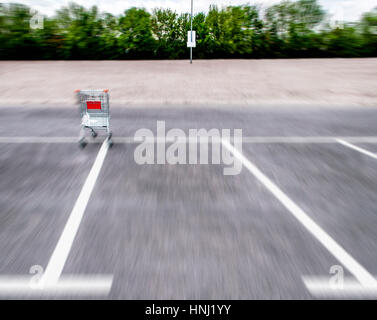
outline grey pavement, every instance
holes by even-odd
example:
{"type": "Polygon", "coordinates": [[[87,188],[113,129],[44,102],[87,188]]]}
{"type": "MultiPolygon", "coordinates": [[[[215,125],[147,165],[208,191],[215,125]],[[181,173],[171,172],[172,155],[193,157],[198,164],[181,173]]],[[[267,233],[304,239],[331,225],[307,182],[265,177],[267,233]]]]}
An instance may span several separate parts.
{"type": "MultiPolygon", "coordinates": [[[[243,136],[255,137],[296,136],[377,137],[377,108],[260,108],[256,107],[166,108],[127,108],[113,107],[111,121],[115,144],[108,152],[62,274],[82,275],[89,274],[113,274],[112,291],[103,299],[315,299],[304,285],[301,276],[329,276],[330,267],[339,263],[245,167],[237,176],[223,176],[223,165],[137,165],[134,160],[135,144],[117,143],[117,138],[132,136],[139,128],[149,128],[155,133],[157,120],[165,120],[167,128],[194,129],[206,128],[243,129],[243,136]]],[[[377,160],[338,144],[288,144],[248,143],[243,145],[243,154],[265,174],[350,254],[373,275],[377,275],[377,160]]],[[[99,150],[100,144],[90,144],[82,151],[74,141],[70,143],[0,143],[0,275],[27,275],[32,265],[46,266],[99,150]]],[[[0,137],[76,137],[79,132],[79,120],[76,108],[49,108],[0,108],[0,137]]],[[[361,143],[356,145],[377,153],[377,144],[361,143]]]]}

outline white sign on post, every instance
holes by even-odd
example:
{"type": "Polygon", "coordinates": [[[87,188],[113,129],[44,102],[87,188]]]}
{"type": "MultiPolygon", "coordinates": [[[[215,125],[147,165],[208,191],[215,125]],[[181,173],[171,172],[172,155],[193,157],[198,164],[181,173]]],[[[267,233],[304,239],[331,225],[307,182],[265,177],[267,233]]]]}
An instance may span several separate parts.
{"type": "Polygon", "coordinates": [[[187,47],[196,47],[196,31],[188,31],[188,36],[187,47]],[[191,36],[191,32],[192,34],[192,39],[191,36]]]}

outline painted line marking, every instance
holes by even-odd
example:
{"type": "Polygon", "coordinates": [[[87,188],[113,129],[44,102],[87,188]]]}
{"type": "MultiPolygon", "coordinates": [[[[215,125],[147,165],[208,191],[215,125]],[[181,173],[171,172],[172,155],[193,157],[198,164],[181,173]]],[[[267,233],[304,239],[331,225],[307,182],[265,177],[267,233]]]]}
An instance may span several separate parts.
{"type": "Polygon", "coordinates": [[[331,284],[328,278],[324,277],[313,277],[305,276],[301,278],[308,289],[314,296],[321,297],[346,298],[359,296],[360,297],[377,297],[377,285],[364,286],[354,279],[344,279],[343,284],[338,286],[331,284]]]}
{"type": "Polygon", "coordinates": [[[367,150],[352,144],[348,142],[343,140],[344,139],[337,139],[337,142],[343,145],[344,146],[357,151],[372,158],[377,159],[377,154],[371,152],[367,150]]]}
{"type": "Polygon", "coordinates": [[[62,233],[40,281],[42,285],[52,286],[56,285],[61,274],[70,251],[79,227],[87,205],[105,159],[108,149],[108,144],[106,139],[100,149],[94,163],[88,176],[76,201],[71,213],[62,233]]]}
{"type": "Polygon", "coordinates": [[[329,235],[318,225],[297,205],[276,185],[253,164],[240,152],[227,141],[223,139],[222,142],[223,146],[227,149],[262,183],[301,224],[345,267],[349,270],[362,285],[366,287],[373,286],[377,286],[377,280],[361,265],[349,254],[329,235]]]}
{"type": "Polygon", "coordinates": [[[39,288],[31,284],[31,276],[0,276],[0,295],[11,296],[18,296],[22,295],[33,296],[42,296],[49,295],[47,296],[72,295],[103,296],[107,294],[111,290],[113,275],[89,275],[81,276],[65,275],[60,277],[59,281],[57,283],[44,286],[39,288]]]}
{"type": "Polygon", "coordinates": [[[35,143],[35,144],[42,143],[78,143],[78,138],[76,137],[0,137],[0,143],[13,143],[17,144],[18,143],[23,144],[23,143],[27,144],[28,143],[32,144],[35,143]]]}
{"type": "MultiPolygon", "coordinates": [[[[342,143],[338,141],[347,141],[353,143],[377,144],[377,136],[351,137],[353,136],[343,137],[318,136],[316,137],[297,137],[293,136],[289,137],[278,137],[270,136],[260,137],[246,136],[242,138],[242,143],[259,144],[324,144],[342,143]]],[[[0,143],[9,144],[28,144],[26,143],[35,144],[45,144],[74,143],[78,143],[78,137],[0,137],[0,143]]],[[[114,143],[123,143],[127,144],[140,143],[140,141],[135,140],[135,138],[131,136],[127,137],[113,137],[114,143]]],[[[104,139],[99,137],[93,140],[88,140],[89,143],[103,143],[104,139]]],[[[152,142],[158,142],[158,138],[152,138],[152,142]]],[[[166,139],[167,142],[173,142],[175,139],[166,139]]],[[[188,138],[186,141],[190,142],[188,138]]]]}
{"type": "Polygon", "coordinates": [[[69,294],[78,295],[107,295],[111,289],[113,280],[113,275],[65,275],[61,276],[65,264],[77,233],[87,205],[105,159],[108,151],[108,142],[106,138],[100,149],[78,197],[52,255],[51,256],[45,271],[39,280],[35,284],[31,283],[33,276],[0,276],[0,294],[13,295],[18,295],[22,294],[31,295],[65,295],[69,294]]]}
{"type": "Polygon", "coordinates": [[[377,143],[377,137],[370,136],[368,137],[335,137],[337,136],[331,137],[327,136],[321,137],[322,136],[312,137],[307,136],[303,137],[292,136],[290,137],[244,137],[242,142],[249,143],[253,143],[258,144],[256,143],[277,144],[329,144],[336,143],[338,139],[343,139],[357,143],[377,143]]]}

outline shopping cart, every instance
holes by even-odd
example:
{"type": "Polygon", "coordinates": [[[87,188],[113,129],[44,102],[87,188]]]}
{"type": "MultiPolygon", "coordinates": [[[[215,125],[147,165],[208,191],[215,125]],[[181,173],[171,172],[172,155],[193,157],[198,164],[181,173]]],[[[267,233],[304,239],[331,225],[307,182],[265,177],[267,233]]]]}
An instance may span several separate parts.
{"type": "Polygon", "coordinates": [[[103,90],[76,90],[78,101],[80,105],[81,125],[80,135],[79,139],[79,143],[80,147],[84,148],[87,144],[85,134],[85,129],[90,129],[92,138],[96,138],[98,134],[97,134],[96,130],[106,130],[107,134],[107,141],[110,147],[113,145],[112,139],[112,134],[110,130],[110,121],[109,100],[109,96],[108,89],[103,90]]]}

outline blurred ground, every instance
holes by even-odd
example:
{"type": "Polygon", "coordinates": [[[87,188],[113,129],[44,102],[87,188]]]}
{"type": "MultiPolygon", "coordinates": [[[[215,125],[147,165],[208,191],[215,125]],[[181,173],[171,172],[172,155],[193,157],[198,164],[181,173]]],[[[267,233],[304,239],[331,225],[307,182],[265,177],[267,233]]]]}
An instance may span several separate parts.
{"type": "MultiPolygon", "coordinates": [[[[223,176],[223,165],[137,165],[134,160],[135,144],[122,143],[121,137],[132,136],[138,128],[149,128],[155,133],[157,120],[165,120],[167,128],[182,128],[186,133],[189,128],[242,128],[244,136],[307,136],[377,137],[375,108],[338,109],[332,108],[298,110],[289,108],[269,111],[263,109],[233,109],[146,108],[114,108],[112,126],[115,144],[107,155],[63,271],[63,275],[113,274],[114,280],[110,294],[101,298],[124,299],[309,299],[313,297],[303,284],[301,276],[329,276],[330,267],[339,263],[245,167],[239,176],[223,176]]],[[[46,266],[100,147],[99,143],[91,143],[83,150],[79,150],[75,137],[78,133],[79,116],[70,108],[56,112],[54,105],[43,108],[0,108],[0,175],[0,275],[27,275],[31,265],[46,266]],[[71,142],[58,143],[38,142],[13,143],[11,138],[22,137],[72,137],[71,142]]],[[[243,154],[254,163],[317,223],[373,275],[377,275],[377,210],[377,160],[336,143],[265,143],[244,143],[243,154]]],[[[377,143],[357,143],[358,147],[377,152],[377,143]]]]}
{"type": "Polygon", "coordinates": [[[110,88],[111,100],[113,104],[129,106],[134,105],[168,105],[173,106],[190,104],[195,105],[230,105],[280,104],[301,106],[305,104],[328,105],[375,105],[377,98],[377,58],[363,59],[241,60],[198,60],[192,65],[185,61],[0,61],[0,90],[1,94],[0,105],[6,106],[13,105],[72,105],[74,101],[72,92],[76,89],[95,88],[110,88]]]}
{"type": "MultiPolygon", "coordinates": [[[[326,137],[326,142],[280,142],[244,143],[242,153],[263,172],[354,258],[373,275],[377,275],[377,213],[377,159],[330,140],[335,137],[360,137],[354,145],[375,154],[377,150],[377,81],[377,59],[325,59],[321,60],[263,60],[195,61],[191,67],[187,61],[52,61],[48,62],[0,61],[0,176],[0,276],[28,275],[31,265],[46,267],[100,148],[101,143],[91,143],[82,151],[77,144],[80,120],[78,110],[74,109],[73,90],[79,88],[109,88],[111,93],[111,122],[115,145],[108,152],[63,270],[63,275],[89,275],[112,274],[114,278],[110,293],[100,298],[125,299],[214,299],[292,298],[305,299],[314,297],[301,280],[303,276],[329,276],[330,267],[340,263],[292,215],[245,167],[238,176],[223,176],[223,165],[136,165],[134,158],[135,144],[124,142],[140,128],[149,128],[155,133],[157,120],[166,120],[166,129],[243,129],[243,137],[303,137],[326,137]]],[[[346,269],[346,277],[353,277],[346,269]]]]}

